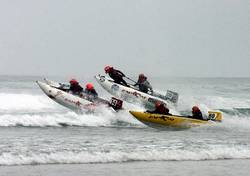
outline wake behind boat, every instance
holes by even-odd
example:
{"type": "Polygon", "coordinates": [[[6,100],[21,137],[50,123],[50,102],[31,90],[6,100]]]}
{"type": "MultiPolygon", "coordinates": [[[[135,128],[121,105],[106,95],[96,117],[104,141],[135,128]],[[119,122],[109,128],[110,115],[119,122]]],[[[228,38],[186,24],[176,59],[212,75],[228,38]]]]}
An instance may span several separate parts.
{"type": "Polygon", "coordinates": [[[213,122],[221,122],[222,120],[222,114],[219,112],[215,112],[209,111],[208,114],[208,119],[206,120],[195,119],[187,116],[170,115],[154,114],[146,112],[133,111],[129,111],[136,119],[147,125],[151,127],[157,128],[159,127],[164,128],[168,127],[181,128],[189,128],[202,125],[203,124],[213,124],[213,122]]]}
{"type": "Polygon", "coordinates": [[[92,99],[88,99],[88,98],[84,93],[80,96],[72,94],[69,92],[65,91],[65,87],[67,87],[67,85],[46,79],[44,79],[46,83],[40,81],[36,81],[39,86],[46,95],[53,100],[58,103],[65,107],[66,107],[76,112],[88,112],[93,111],[95,110],[97,106],[104,105],[110,107],[111,107],[115,110],[121,109],[122,107],[122,101],[118,99],[112,97],[111,102],[102,98],[98,97],[94,100],[92,99]]]}
{"type": "Polygon", "coordinates": [[[136,89],[133,86],[127,87],[123,85],[115,83],[112,79],[107,78],[106,76],[100,75],[96,75],[95,78],[100,85],[107,91],[114,96],[130,103],[138,103],[142,104],[147,108],[152,109],[152,107],[154,107],[156,101],[164,102],[165,103],[169,103],[169,102],[174,104],[177,103],[178,99],[178,94],[174,92],[170,91],[167,92],[169,93],[165,96],[161,95],[162,94],[157,94],[158,96],[151,95],[140,91],[136,89]]]}

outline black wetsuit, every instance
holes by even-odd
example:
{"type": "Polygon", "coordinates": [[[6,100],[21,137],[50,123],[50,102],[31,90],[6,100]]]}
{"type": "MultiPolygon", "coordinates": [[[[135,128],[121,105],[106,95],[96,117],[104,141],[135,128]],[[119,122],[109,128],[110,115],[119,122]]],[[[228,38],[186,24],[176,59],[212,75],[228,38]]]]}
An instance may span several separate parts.
{"type": "Polygon", "coordinates": [[[69,90],[70,92],[71,90],[73,94],[75,94],[79,95],[83,90],[83,88],[78,84],[71,84],[69,90]]]}
{"type": "Polygon", "coordinates": [[[125,80],[123,80],[123,76],[124,78],[125,76],[121,71],[114,69],[113,69],[108,73],[110,77],[114,80],[115,83],[121,84],[126,86],[129,87],[125,80]]]}
{"type": "Polygon", "coordinates": [[[202,115],[201,111],[197,111],[199,112],[192,112],[193,116],[192,114],[191,118],[202,120],[204,120],[202,115]]]}
{"type": "Polygon", "coordinates": [[[95,98],[99,97],[98,96],[98,94],[95,89],[90,90],[86,89],[85,88],[85,93],[89,96],[91,96],[95,98]]]}

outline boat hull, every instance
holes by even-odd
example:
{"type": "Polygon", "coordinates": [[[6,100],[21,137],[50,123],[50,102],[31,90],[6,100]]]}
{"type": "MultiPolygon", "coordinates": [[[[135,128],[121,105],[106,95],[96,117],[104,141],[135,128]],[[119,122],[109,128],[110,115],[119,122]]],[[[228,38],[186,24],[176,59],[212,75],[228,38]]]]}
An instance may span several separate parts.
{"type": "MultiPolygon", "coordinates": [[[[145,112],[133,111],[129,111],[136,119],[149,126],[154,127],[158,127],[185,128],[189,128],[206,124],[212,124],[215,123],[211,120],[202,120],[191,118],[187,116],[168,115],[154,114],[145,112]]],[[[214,114],[215,121],[221,121],[222,119],[221,113],[219,112],[209,112],[209,117],[210,115],[210,114],[214,114]]]]}
{"type": "Polygon", "coordinates": [[[132,88],[121,85],[113,82],[113,80],[107,78],[107,77],[99,75],[98,75],[94,77],[100,85],[108,92],[112,95],[127,102],[131,103],[135,103],[144,105],[147,109],[153,109],[155,105],[155,102],[158,101],[165,103],[170,103],[161,99],[145,93],[139,91],[132,88]]]}
{"type": "Polygon", "coordinates": [[[71,94],[53,87],[45,83],[38,81],[37,82],[38,85],[44,93],[50,98],[61,105],[70,109],[77,112],[90,111],[92,111],[95,107],[96,105],[93,103],[87,100],[71,94]]]}

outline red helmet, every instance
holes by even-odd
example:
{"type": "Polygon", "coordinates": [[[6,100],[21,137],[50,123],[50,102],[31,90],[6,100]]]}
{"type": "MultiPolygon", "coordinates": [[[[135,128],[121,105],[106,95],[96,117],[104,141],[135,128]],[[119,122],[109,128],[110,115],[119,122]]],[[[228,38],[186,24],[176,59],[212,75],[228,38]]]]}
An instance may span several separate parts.
{"type": "Polygon", "coordinates": [[[139,80],[146,80],[147,78],[144,74],[140,73],[142,74],[139,74],[139,80]]]}
{"type": "Polygon", "coordinates": [[[110,69],[110,66],[107,65],[107,67],[106,65],[104,69],[107,74],[110,69]]]}
{"type": "Polygon", "coordinates": [[[105,65],[104,71],[105,69],[105,73],[109,73],[112,68],[113,67],[107,65],[106,67],[105,65]]]}
{"type": "Polygon", "coordinates": [[[200,110],[198,106],[193,106],[192,109],[193,112],[199,112],[200,110]]]}
{"type": "Polygon", "coordinates": [[[79,82],[75,79],[71,79],[70,82],[70,84],[77,84],[79,82]]]}
{"type": "Polygon", "coordinates": [[[141,73],[140,75],[139,73],[139,78],[145,78],[145,75],[141,73]]]}
{"type": "Polygon", "coordinates": [[[87,83],[86,85],[86,89],[91,90],[95,89],[94,88],[93,84],[91,83],[87,83]]]}

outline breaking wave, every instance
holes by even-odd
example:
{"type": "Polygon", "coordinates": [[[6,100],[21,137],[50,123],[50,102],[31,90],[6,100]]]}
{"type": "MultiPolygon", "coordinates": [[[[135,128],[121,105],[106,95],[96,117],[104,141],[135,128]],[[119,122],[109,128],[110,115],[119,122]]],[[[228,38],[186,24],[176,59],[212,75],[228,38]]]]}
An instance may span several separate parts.
{"type": "MultiPolygon", "coordinates": [[[[222,112],[224,119],[222,123],[216,123],[216,125],[193,128],[187,131],[172,131],[168,132],[155,130],[149,128],[142,124],[130,115],[128,111],[129,109],[137,110],[142,108],[136,105],[125,104],[125,110],[116,113],[111,110],[101,106],[95,113],[89,114],[77,114],[70,110],[54,102],[41,92],[33,91],[38,87],[26,88],[25,86],[20,89],[26,91],[24,94],[15,89],[15,93],[11,92],[0,93],[0,120],[1,134],[6,134],[6,131],[11,132],[7,135],[1,135],[0,165],[19,165],[42,164],[71,164],[94,163],[117,163],[137,161],[176,161],[195,160],[193,161],[228,159],[250,159],[250,149],[248,137],[250,130],[250,100],[243,96],[234,97],[223,94],[220,87],[214,94],[213,88],[208,89],[210,94],[201,94],[196,96],[189,92],[180,94],[178,106],[171,108],[171,113],[175,114],[190,114],[192,105],[199,105],[205,114],[208,110],[218,110],[222,112]],[[66,126],[79,126],[84,128],[61,128],[66,126]],[[34,134],[42,131],[38,139],[34,134]],[[111,128],[91,128],[93,127],[113,127],[111,128]],[[45,127],[61,127],[59,128],[50,128],[46,129],[45,127]],[[124,129],[119,127],[129,127],[124,129]],[[72,135],[72,132],[77,135],[72,135]]],[[[14,91],[16,84],[12,86],[14,91]]],[[[186,85],[183,85],[183,89],[186,89],[186,85]]],[[[202,90],[207,87],[201,87],[202,90]]]]}
{"type": "Polygon", "coordinates": [[[128,112],[115,113],[110,109],[104,107],[100,107],[96,113],[92,114],[77,114],[72,111],[65,108],[52,101],[47,97],[43,95],[17,94],[6,94],[0,93],[0,126],[34,126],[38,127],[57,126],[57,127],[64,126],[112,126],[117,123],[125,125],[130,125],[141,124],[131,117],[128,112]],[[119,123],[120,120],[124,123],[119,123]]]}
{"type": "MultiPolygon", "coordinates": [[[[84,114],[80,115],[73,112],[50,100],[47,96],[38,94],[37,95],[12,93],[0,93],[0,126],[35,126],[39,127],[54,126],[112,126],[116,124],[128,126],[134,125],[145,126],[133,118],[126,110],[121,112],[117,113],[105,108],[99,108],[98,112],[93,114],[84,114]]],[[[250,114],[250,108],[242,108],[249,106],[249,100],[242,101],[238,99],[231,99],[219,97],[212,97],[208,98],[206,97],[202,100],[203,104],[196,103],[202,101],[196,99],[193,97],[186,96],[181,98],[178,106],[172,110],[172,114],[190,114],[191,104],[197,104],[200,106],[204,113],[212,109],[220,110],[224,115],[224,124],[231,126],[235,125],[239,127],[243,125],[247,128],[250,128],[250,124],[249,120],[250,114]],[[240,107],[233,107],[237,105],[240,107]],[[224,107],[226,108],[219,108],[224,107]]],[[[141,109],[140,107],[131,105],[125,108],[130,109],[141,109]]]]}
{"type": "Polygon", "coordinates": [[[124,152],[120,151],[114,152],[93,152],[83,151],[78,153],[76,152],[65,152],[45,153],[41,153],[37,154],[33,153],[24,154],[24,155],[19,154],[3,153],[0,156],[0,165],[18,165],[41,164],[73,164],[96,163],[116,163],[136,161],[183,161],[192,160],[196,161],[207,160],[232,159],[250,159],[250,149],[246,147],[224,147],[222,148],[213,146],[213,147],[207,149],[193,150],[175,150],[167,149],[159,151],[155,150],[147,151],[142,151],[124,152]]]}
{"type": "Polygon", "coordinates": [[[34,113],[37,112],[45,112],[50,111],[52,110],[57,111],[61,109],[62,108],[55,103],[51,101],[48,101],[48,99],[46,96],[42,95],[23,94],[11,93],[0,93],[0,113],[15,113],[19,112],[23,113],[30,112],[34,113]]]}

